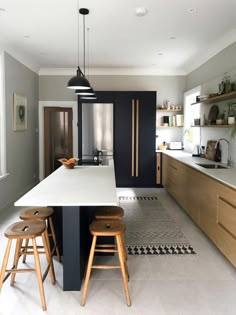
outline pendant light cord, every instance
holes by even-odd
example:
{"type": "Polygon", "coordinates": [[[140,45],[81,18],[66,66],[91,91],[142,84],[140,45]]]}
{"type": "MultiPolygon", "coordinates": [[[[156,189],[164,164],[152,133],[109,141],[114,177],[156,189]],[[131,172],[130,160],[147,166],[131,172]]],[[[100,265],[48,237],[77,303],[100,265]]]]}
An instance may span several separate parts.
{"type": "Polygon", "coordinates": [[[79,0],[78,0],[77,4],[78,8],[77,6],[78,21],[78,42],[77,40],[78,48],[78,67],[77,74],[79,77],[79,72],[81,72],[80,70],[79,61],[80,61],[79,54],[80,56],[79,51],[79,46],[80,48],[79,41],[79,36],[80,38],[79,33],[79,14],[80,16],[79,10],[80,6],[79,5],[79,0]]]}
{"type": "Polygon", "coordinates": [[[86,63],[85,56],[85,15],[83,15],[83,44],[84,48],[83,46],[84,50],[84,77],[85,75],[85,61],[86,63]]]}
{"type": "Polygon", "coordinates": [[[89,79],[89,66],[90,62],[89,47],[90,38],[89,35],[89,27],[87,27],[87,76],[89,79]]]}

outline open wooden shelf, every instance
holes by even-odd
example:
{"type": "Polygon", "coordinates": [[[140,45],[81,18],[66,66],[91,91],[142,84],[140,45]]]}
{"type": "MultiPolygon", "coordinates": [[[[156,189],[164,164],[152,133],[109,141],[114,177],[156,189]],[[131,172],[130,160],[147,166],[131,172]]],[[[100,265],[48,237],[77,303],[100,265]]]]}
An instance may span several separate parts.
{"type": "Polygon", "coordinates": [[[214,128],[229,128],[233,126],[234,125],[191,125],[191,127],[198,127],[205,128],[203,127],[214,128]]]}
{"type": "Polygon", "coordinates": [[[166,128],[164,129],[171,128],[183,128],[183,126],[156,126],[156,128],[164,128],[162,129],[166,128]]]}
{"type": "Polygon", "coordinates": [[[175,110],[161,109],[157,109],[158,112],[175,112],[182,113],[182,110],[175,110]]]}
{"type": "Polygon", "coordinates": [[[236,91],[234,91],[232,92],[223,94],[213,97],[203,100],[199,102],[192,103],[191,105],[194,105],[202,103],[209,104],[216,102],[220,102],[231,99],[236,98],[236,91]]]}

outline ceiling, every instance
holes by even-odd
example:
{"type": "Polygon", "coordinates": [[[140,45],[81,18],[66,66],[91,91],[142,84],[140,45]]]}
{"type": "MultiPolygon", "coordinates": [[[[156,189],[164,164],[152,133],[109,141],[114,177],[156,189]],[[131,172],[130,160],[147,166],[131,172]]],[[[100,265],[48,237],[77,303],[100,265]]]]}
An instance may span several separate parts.
{"type": "Polygon", "coordinates": [[[83,17],[78,14],[78,7],[84,7],[90,9],[90,14],[85,18],[86,28],[86,64],[90,71],[102,71],[122,73],[159,74],[187,74],[236,40],[236,0],[217,1],[213,0],[79,0],[51,0],[0,0],[0,49],[4,49],[36,71],[44,72],[46,68],[64,68],[75,69],[78,64],[83,65],[83,17]],[[134,10],[144,6],[148,12],[146,16],[137,17],[134,10]],[[81,50],[78,55],[78,46],[81,50]]]}

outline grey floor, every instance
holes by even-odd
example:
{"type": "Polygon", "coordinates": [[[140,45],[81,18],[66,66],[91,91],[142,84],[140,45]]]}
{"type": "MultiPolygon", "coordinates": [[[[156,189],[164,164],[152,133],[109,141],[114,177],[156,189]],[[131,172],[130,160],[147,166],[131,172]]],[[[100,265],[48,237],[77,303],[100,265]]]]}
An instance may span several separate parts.
{"type": "MultiPolygon", "coordinates": [[[[178,224],[197,253],[196,255],[160,256],[128,256],[128,263],[130,278],[129,285],[132,303],[131,307],[126,306],[121,277],[119,270],[94,271],[90,283],[86,306],[80,307],[81,292],[62,292],[62,265],[54,258],[54,263],[57,279],[56,285],[52,286],[48,277],[44,283],[47,306],[47,312],[42,312],[36,278],[33,273],[17,274],[15,287],[10,287],[8,280],[4,283],[0,297],[0,315],[11,314],[23,315],[32,314],[75,314],[98,315],[110,314],[117,315],[127,314],[144,315],[200,315],[231,315],[236,314],[236,272],[234,268],[204,235],[185,213],[163,189],[150,189],[146,190],[140,189],[133,190],[129,189],[118,189],[118,195],[143,195],[158,196],[163,205],[178,224]]],[[[5,213],[0,213],[0,263],[1,265],[6,243],[3,233],[6,227],[17,220],[19,209],[12,207],[5,213]]],[[[29,256],[28,265],[31,261],[29,256]]]]}

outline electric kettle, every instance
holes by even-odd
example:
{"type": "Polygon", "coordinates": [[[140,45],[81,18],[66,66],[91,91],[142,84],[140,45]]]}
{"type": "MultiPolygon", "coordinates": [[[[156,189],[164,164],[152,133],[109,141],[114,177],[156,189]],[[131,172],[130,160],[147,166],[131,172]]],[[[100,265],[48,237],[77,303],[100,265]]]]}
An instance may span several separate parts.
{"type": "Polygon", "coordinates": [[[195,145],[194,150],[193,148],[192,156],[195,157],[193,156],[198,157],[200,156],[200,146],[199,145],[195,145]]]}

